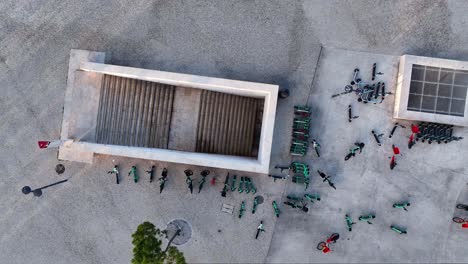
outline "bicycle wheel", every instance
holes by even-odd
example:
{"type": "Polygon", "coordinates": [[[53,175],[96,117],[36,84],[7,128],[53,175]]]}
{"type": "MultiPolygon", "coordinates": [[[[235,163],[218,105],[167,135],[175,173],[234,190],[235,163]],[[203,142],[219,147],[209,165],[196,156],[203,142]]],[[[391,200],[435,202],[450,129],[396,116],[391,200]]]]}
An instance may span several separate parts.
{"type": "Polygon", "coordinates": [[[456,208],[461,209],[467,210],[468,212],[468,205],[461,204],[457,204],[456,207],[456,208]]]}
{"type": "Polygon", "coordinates": [[[326,243],[324,242],[320,242],[319,244],[318,242],[317,249],[319,250],[323,250],[324,247],[325,249],[326,243]]]}
{"type": "Polygon", "coordinates": [[[330,244],[331,243],[336,243],[336,242],[339,238],[339,234],[337,233],[333,233],[328,240],[330,244]]]}
{"type": "Polygon", "coordinates": [[[350,153],[345,156],[345,161],[349,160],[353,155],[351,154],[353,153],[350,153]]]}
{"type": "Polygon", "coordinates": [[[463,223],[466,221],[462,218],[458,217],[453,217],[453,222],[458,223],[463,223]]]}
{"type": "Polygon", "coordinates": [[[346,91],[344,92],[351,93],[353,91],[353,87],[350,85],[346,85],[344,89],[346,91]]]}

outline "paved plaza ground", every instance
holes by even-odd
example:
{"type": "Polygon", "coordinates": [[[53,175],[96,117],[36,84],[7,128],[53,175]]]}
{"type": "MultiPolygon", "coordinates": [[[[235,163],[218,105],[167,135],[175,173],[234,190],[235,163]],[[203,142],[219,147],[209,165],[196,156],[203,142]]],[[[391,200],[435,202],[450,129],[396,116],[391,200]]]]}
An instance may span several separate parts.
{"type": "MultiPolygon", "coordinates": [[[[3,263],[129,263],[132,255],[131,234],[141,222],[148,220],[162,228],[174,218],[186,219],[192,226],[192,239],[180,248],[191,263],[304,262],[468,262],[468,254],[463,246],[468,234],[451,221],[452,216],[468,216],[454,208],[458,202],[468,203],[467,141],[438,145],[419,144],[409,151],[406,146],[409,130],[397,129],[394,138],[387,139],[392,125],[393,96],[388,96],[382,105],[360,105],[351,94],[333,99],[329,96],[340,91],[349,80],[355,66],[368,76],[372,62],[378,62],[389,88],[394,91],[397,57],[404,54],[468,60],[468,4],[464,1],[119,1],[7,1],[0,2],[0,78],[2,95],[0,99],[0,165],[4,173],[0,185],[0,255],[3,263]],[[322,145],[323,158],[317,159],[311,154],[301,160],[332,175],[338,190],[333,190],[314,174],[309,190],[322,195],[322,201],[311,206],[308,214],[282,206],[286,194],[302,194],[304,189],[288,181],[273,181],[267,176],[230,171],[231,174],[250,176],[265,200],[254,214],[250,213],[253,194],[229,193],[224,200],[219,192],[227,171],[208,168],[219,178],[216,186],[207,185],[202,193],[189,195],[182,170],[192,168],[198,181],[201,168],[155,162],[159,176],[163,166],[169,169],[167,188],[159,195],[157,182],[149,183],[144,171],[154,162],[98,155],[93,165],[63,162],[67,170],[59,177],[53,169],[58,162],[56,150],[38,150],[37,140],[59,138],[69,54],[73,48],[111,52],[111,64],[275,84],[291,90],[291,97],[278,102],[270,172],[277,174],[274,164],[288,164],[291,160],[289,149],[293,105],[306,103],[313,108],[312,134],[322,145]],[[137,185],[126,175],[119,186],[107,172],[113,165],[113,160],[119,164],[125,175],[133,164],[139,167],[142,180],[137,185]],[[45,191],[41,198],[20,194],[24,185],[38,187],[68,177],[67,183],[45,191]],[[358,223],[350,234],[343,218],[347,212],[356,220],[361,213],[376,213],[374,225],[358,223]],[[317,243],[333,232],[338,232],[341,236],[332,253],[325,255],[316,249],[317,243]],[[363,153],[344,163],[344,155],[355,140],[367,143],[363,153]],[[388,167],[392,142],[401,147],[403,155],[394,171],[388,167]],[[412,203],[408,212],[394,210],[391,203],[408,198],[412,203]],[[369,133],[373,128],[384,134],[383,146],[378,147],[369,133]],[[408,228],[408,235],[399,236],[388,229],[392,223],[408,228]],[[347,120],[347,106],[351,103],[359,117],[350,124],[347,120]],[[220,212],[222,202],[235,205],[234,216],[220,212]],[[280,204],[282,214],[277,220],[270,205],[274,199],[280,204]],[[259,220],[264,220],[266,232],[253,239],[259,220]],[[240,219],[236,216],[242,200],[247,202],[247,213],[240,219]]],[[[455,133],[468,139],[468,129],[459,128],[455,133]]]]}

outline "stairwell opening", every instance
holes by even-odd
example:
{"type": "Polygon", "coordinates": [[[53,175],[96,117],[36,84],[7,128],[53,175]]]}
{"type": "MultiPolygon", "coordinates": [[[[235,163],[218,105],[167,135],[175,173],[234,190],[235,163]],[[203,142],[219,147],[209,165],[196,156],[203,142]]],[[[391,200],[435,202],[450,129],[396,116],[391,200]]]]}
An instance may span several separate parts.
{"type": "Polygon", "coordinates": [[[95,142],[101,144],[167,149],[193,152],[252,157],[257,157],[260,137],[263,111],[263,99],[230,94],[186,87],[182,87],[104,74],[101,87],[95,142]]]}
{"type": "Polygon", "coordinates": [[[260,173],[268,173],[269,167],[278,92],[279,87],[275,85],[168,72],[106,64],[105,53],[80,50],[71,50],[61,134],[60,140],[67,143],[59,147],[59,159],[89,163],[93,162],[95,154],[113,155],[144,159],[260,173]]]}

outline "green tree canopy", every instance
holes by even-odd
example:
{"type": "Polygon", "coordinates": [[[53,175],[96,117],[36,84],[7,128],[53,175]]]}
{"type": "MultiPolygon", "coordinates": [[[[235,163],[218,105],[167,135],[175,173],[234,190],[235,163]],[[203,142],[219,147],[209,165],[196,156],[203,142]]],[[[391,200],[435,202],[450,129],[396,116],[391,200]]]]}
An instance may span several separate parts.
{"type": "Polygon", "coordinates": [[[165,235],[150,222],[145,222],[140,224],[134,234],[132,234],[132,243],[134,246],[133,251],[133,255],[132,264],[167,264],[171,263],[178,264],[185,264],[186,262],[183,253],[179,251],[176,247],[170,246],[167,251],[163,251],[161,248],[162,243],[161,239],[165,235]]]}

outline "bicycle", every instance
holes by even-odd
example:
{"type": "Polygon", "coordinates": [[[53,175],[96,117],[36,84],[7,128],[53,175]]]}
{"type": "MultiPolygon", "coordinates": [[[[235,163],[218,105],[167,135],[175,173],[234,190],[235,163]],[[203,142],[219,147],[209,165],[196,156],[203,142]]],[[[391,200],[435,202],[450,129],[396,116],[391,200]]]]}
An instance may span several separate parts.
{"type": "Polygon", "coordinates": [[[291,195],[287,195],[287,199],[294,201],[300,202],[304,200],[302,198],[291,195]]]}
{"type": "Polygon", "coordinates": [[[371,90],[367,87],[371,87],[370,86],[364,83],[361,78],[358,78],[359,70],[358,68],[355,68],[353,74],[353,78],[350,84],[346,85],[344,88],[345,91],[337,94],[332,95],[332,98],[345,94],[355,92],[356,95],[360,96],[364,93],[367,93],[371,90]]]}
{"type": "Polygon", "coordinates": [[[133,173],[134,182],[137,183],[139,178],[137,173],[137,169],[136,166],[132,166],[130,172],[129,170],[128,176],[132,175],[133,173]]]}
{"type": "Polygon", "coordinates": [[[330,177],[332,176],[328,176],[324,173],[319,170],[317,170],[317,173],[320,175],[323,180],[323,182],[328,182],[329,186],[336,190],[336,188],[333,182],[331,182],[330,177]]]}
{"type": "Polygon", "coordinates": [[[294,106],[294,114],[300,116],[305,117],[309,117],[311,114],[311,109],[309,107],[305,106],[294,106]]]}
{"type": "Polygon", "coordinates": [[[379,134],[374,130],[371,131],[371,132],[373,135],[379,147],[380,145],[381,147],[381,143],[382,144],[380,139],[382,138],[384,134],[383,133],[379,134]]]}
{"type": "Polygon", "coordinates": [[[468,219],[464,219],[459,217],[454,217],[452,218],[453,222],[461,224],[465,224],[466,222],[468,225],[468,219]]]}
{"type": "Polygon", "coordinates": [[[349,231],[351,232],[352,230],[352,225],[353,225],[357,223],[353,222],[351,217],[347,214],[345,216],[345,220],[349,231]]]}
{"type": "Polygon", "coordinates": [[[242,201],[240,208],[239,214],[239,218],[240,218],[242,217],[245,210],[245,201],[242,201]]]}
{"type": "Polygon", "coordinates": [[[226,177],[225,180],[223,188],[221,192],[221,196],[223,197],[226,197],[226,194],[229,189],[229,172],[228,172],[226,177]]]}
{"type": "Polygon", "coordinates": [[[359,216],[358,220],[361,221],[369,223],[367,224],[372,224],[372,222],[370,222],[370,220],[375,219],[376,216],[372,214],[369,215],[359,216]]]}
{"type": "Polygon", "coordinates": [[[249,177],[244,177],[244,183],[245,189],[245,193],[250,193],[251,189],[251,186],[249,177]]]}
{"type": "Polygon", "coordinates": [[[357,88],[355,89],[352,84],[351,86],[349,84],[344,87],[344,92],[339,93],[335,94],[334,94],[330,97],[333,98],[337,97],[341,95],[348,94],[354,92],[358,95],[362,94],[363,90],[362,88],[357,88]]]}
{"type": "Polygon", "coordinates": [[[258,239],[258,237],[260,233],[261,232],[265,232],[264,228],[263,227],[263,221],[261,221],[259,226],[257,228],[257,232],[255,238],[256,239],[258,239]]]}
{"type": "Polygon", "coordinates": [[[409,207],[410,205],[410,203],[408,202],[403,202],[399,203],[394,203],[392,206],[393,208],[402,209],[405,211],[408,211],[406,207],[409,207]]]}
{"type": "Polygon", "coordinates": [[[293,202],[287,201],[286,201],[283,203],[293,208],[297,208],[302,210],[304,212],[308,212],[309,209],[308,209],[306,204],[302,201],[301,202],[302,205],[299,205],[293,202]]]}
{"type": "Polygon", "coordinates": [[[202,178],[199,183],[199,187],[197,188],[199,188],[198,193],[200,193],[201,189],[202,189],[205,182],[206,181],[206,177],[210,174],[210,171],[208,170],[204,170],[201,172],[202,178]]]}
{"type": "Polygon", "coordinates": [[[258,196],[256,197],[254,197],[253,205],[252,210],[252,214],[255,214],[257,206],[258,206],[258,196]]]}
{"type": "Polygon", "coordinates": [[[395,155],[393,155],[391,159],[390,165],[390,169],[393,170],[396,166],[397,164],[395,159],[395,155]]]}
{"type": "Polygon", "coordinates": [[[309,167],[306,163],[298,162],[294,161],[296,162],[292,162],[290,166],[291,170],[295,173],[299,173],[303,175],[304,176],[308,177],[309,175],[309,167]]]}
{"type": "Polygon", "coordinates": [[[456,207],[458,209],[462,209],[466,211],[468,211],[468,205],[461,204],[457,204],[456,207]]]}
{"type": "Polygon", "coordinates": [[[304,197],[312,203],[314,203],[314,199],[315,201],[319,201],[321,200],[318,194],[312,194],[314,195],[308,194],[304,194],[304,197]]]}
{"type": "Polygon", "coordinates": [[[116,176],[116,184],[119,184],[119,170],[118,165],[115,165],[113,169],[110,171],[108,171],[108,174],[115,174],[116,176]]]}
{"type": "Polygon", "coordinates": [[[321,147],[322,146],[318,143],[317,142],[314,138],[311,143],[317,155],[317,157],[320,157],[320,155],[319,151],[321,147]]]}
{"type": "Polygon", "coordinates": [[[465,229],[468,228],[468,219],[464,219],[459,217],[454,217],[452,218],[453,222],[460,224],[461,224],[461,227],[465,229]]]}
{"type": "Polygon", "coordinates": [[[246,184],[247,188],[246,193],[247,193],[251,192],[250,193],[254,194],[258,191],[257,190],[254,185],[253,182],[252,182],[250,177],[245,177],[246,184]]]}
{"type": "Polygon", "coordinates": [[[166,168],[163,168],[162,174],[161,176],[163,177],[159,178],[160,184],[160,192],[161,194],[164,188],[165,184],[165,183],[167,179],[167,174],[168,172],[166,168]]]}
{"type": "Polygon", "coordinates": [[[152,165],[149,171],[145,171],[150,175],[150,182],[154,181],[153,180],[155,168],[154,164],[153,167],[152,165]]]}
{"type": "Polygon", "coordinates": [[[353,119],[356,119],[360,117],[358,116],[353,116],[352,111],[352,107],[350,104],[348,107],[348,121],[351,123],[353,119]]]}
{"type": "Polygon", "coordinates": [[[193,185],[192,180],[190,176],[194,175],[192,174],[194,173],[190,170],[185,170],[184,172],[186,176],[186,182],[190,191],[190,193],[193,193],[193,185]]]}
{"type": "Polygon", "coordinates": [[[304,184],[305,186],[305,190],[307,190],[310,183],[310,180],[308,176],[294,175],[292,178],[292,182],[295,183],[300,184],[304,184]]]}
{"type": "Polygon", "coordinates": [[[345,161],[349,160],[350,158],[355,156],[356,153],[359,149],[359,153],[362,153],[363,147],[364,149],[365,144],[361,142],[357,142],[353,144],[356,146],[349,150],[351,151],[345,156],[345,161]]]}
{"type": "Polygon", "coordinates": [[[297,131],[293,131],[292,134],[293,141],[294,139],[304,141],[308,141],[309,137],[309,135],[302,132],[297,131]]]}
{"type": "Polygon", "coordinates": [[[358,79],[359,69],[357,68],[355,68],[353,72],[353,78],[350,84],[346,85],[344,88],[345,91],[337,94],[332,95],[331,97],[334,98],[341,95],[350,93],[354,92],[358,95],[360,95],[362,92],[362,88],[359,88],[360,85],[364,85],[365,84],[360,81],[362,81],[359,77],[358,79]],[[358,88],[354,89],[354,87],[355,86],[358,88]]]}
{"type": "Polygon", "coordinates": [[[410,149],[416,144],[416,140],[414,138],[414,133],[412,133],[409,138],[408,144],[408,148],[410,149]]]}
{"type": "Polygon", "coordinates": [[[241,177],[240,180],[238,190],[239,193],[241,193],[245,190],[243,188],[244,182],[244,177],[241,177]]]}
{"type": "Polygon", "coordinates": [[[463,137],[457,137],[453,136],[453,125],[446,125],[434,123],[427,123],[422,122],[418,126],[414,126],[417,130],[416,137],[416,141],[422,140],[420,141],[425,143],[426,139],[430,145],[434,141],[440,144],[443,142],[446,144],[452,141],[458,141],[463,139],[463,137]]]}
{"type": "Polygon", "coordinates": [[[331,250],[329,246],[331,244],[337,243],[336,242],[339,238],[339,234],[337,233],[333,233],[325,242],[323,241],[318,243],[317,248],[317,249],[322,251],[323,253],[327,253],[331,251],[331,250]]]}

